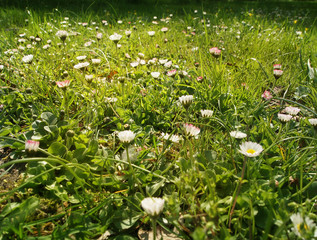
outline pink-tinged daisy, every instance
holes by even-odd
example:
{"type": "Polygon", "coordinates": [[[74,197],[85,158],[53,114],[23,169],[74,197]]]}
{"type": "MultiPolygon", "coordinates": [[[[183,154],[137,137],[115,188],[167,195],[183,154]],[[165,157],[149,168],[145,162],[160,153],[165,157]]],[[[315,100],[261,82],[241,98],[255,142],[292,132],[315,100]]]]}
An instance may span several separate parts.
{"type": "Polygon", "coordinates": [[[167,72],[167,76],[172,77],[174,77],[176,75],[177,71],[176,69],[172,70],[167,72]]]}
{"type": "Polygon", "coordinates": [[[199,82],[201,82],[203,79],[203,77],[201,76],[199,76],[195,79],[199,82]]]}
{"type": "Polygon", "coordinates": [[[70,84],[70,80],[67,80],[63,81],[57,81],[56,83],[59,88],[65,88],[69,86],[70,84]]]}
{"type": "Polygon", "coordinates": [[[248,157],[254,157],[259,156],[262,151],[263,151],[263,147],[259,144],[254,142],[244,142],[238,147],[240,147],[239,152],[248,157]]]}
{"type": "Polygon", "coordinates": [[[274,77],[277,79],[281,77],[283,73],[283,71],[279,69],[274,69],[273,72],[274,77]]]}
{"type": "Polygon", "coordinates": [[[160,30],[164,33],[168,31],[168,28],[166,27],[164,27],[160,30]]]}
{"type": "Polygon", "coordinates": [[[188,136],[196,137],[200,133],[200,129],[197,127],[191,124],[184,123],[186,124],[182,125],[184,126],[185,132],[188,136]]]}
{"type": "Polygon", "coordinates": [[[261,95],[264,99],[269,100],[272,98],[273,98],[272,94],[268,91],[266,89],[262,95],[261,95]]]}
{"type": "Polygon", "coordinates": [[[275,69],[277,69],[281,70],[282,69],[282,65],[280,64],[274,64],[273,67],[275,69]]]}
{"type": "Polygon", "coordinates": [[[32,152],[36,152],[38,150],[40,142],[39,141],[27,140],[25,143],[25,150],[29,152],[34,151],[32,152]]]}

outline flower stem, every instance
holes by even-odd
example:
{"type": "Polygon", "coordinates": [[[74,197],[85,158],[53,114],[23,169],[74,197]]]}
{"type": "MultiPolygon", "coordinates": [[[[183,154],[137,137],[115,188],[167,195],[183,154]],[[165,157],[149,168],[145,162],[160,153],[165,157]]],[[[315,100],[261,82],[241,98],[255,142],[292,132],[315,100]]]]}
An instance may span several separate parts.
{"type": "Polygon", "coordinates": [[[137,183],[139,189],[143,196],[145,196],[145,194],[142,188],[138,179],[136,178],[133,167],[132,166],[131,159],[130,161],[128,150],[128,144],[126,145],[127,159],[129,163],[129,167],[132,174],[132,176],[137,183]]]}
{"type": "Polygon", "coordinates": [[[241,177],[237,191],[235,197],[230,213],[229,222],[229,229],[230,229],[232,217],[235,207],[239,193],[241,189],[242,183],[244,176],[246,167],[246,163],[247,159],[245,156],[244,160],[243,165],[241,176],[241,177]]]}
{"type": "Polygon", "coordinates": [[[156,232],[157,234],[156,229],[156,217],[154,217],[152,218],[152,222],[153,236],[153,240],[156,240],[156,232]]]}

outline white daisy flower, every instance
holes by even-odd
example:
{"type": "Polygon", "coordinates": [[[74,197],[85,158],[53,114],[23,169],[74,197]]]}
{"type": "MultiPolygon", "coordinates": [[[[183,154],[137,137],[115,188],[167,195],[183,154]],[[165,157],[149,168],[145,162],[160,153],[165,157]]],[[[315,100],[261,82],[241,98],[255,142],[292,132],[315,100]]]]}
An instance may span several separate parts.
{"type": "Polygon", "coordinates": [[[116,44],[119,42],[122,37],[122,35],[115,33],[108,38],[116,44]]]}
{"type": "Polygon", "coordinates": [[[124,130],[126,131],[122,131],[118,133],[118,137],[121,142],[125,143],[129,143],[134,140],[135,136],[135,132],[134,134],[131,130],[124,130]]]}
{"type": "Polygon", "coordinates": [[[150,31],[149,30],[148,35],[152,37],[153,36],[155,35],[155,31],[150,31]]]}
{"type": "Polygon", "coordinates": [[[97,65],[101,63],[101,59],[91,59],[92,63],[92,64],[97,65]]]}
{"type": "Polygon", "coordinates": [[[229,133],[231,137],[238,139],[241,139],[247,137],[247,134],[244,133],[240,131],[232,131],[229,133]]]}
{"type": "Polygon", "coordinates": [[[193,95],[186,95],[179,97],[179,100],[183,106],[187,107],[192,103],[193,99],[193,95]]]}
{"type": "Polygon", "coordinates": [[[151,72],[151,76],[156,79],[160,76],[160,72],[151,72]]]}
{"type": "Polygon", "coordinates": [[[309,123],[314,126],[317,126],[317,118],[312,118],[314,119],[308,119],[309,123]]]}
{"type": "Polygon", "coordinates": [[[163,139],[168,140],[174,143],[178,143],[182,140],[184,139],[181,137],[181,136],[173,134],[172,135],[165,133],[160,134],[162,135],[163,139]]]}
{"type": "Polygon", "coordinates": [[[278,119],[279,119],[284,122],[287,122],[291,120],[292,118],[292,116],[291,115],[278,113],[278,119]]]}
{"type": "Polygon", "coordinates": [[[74,65],[74,68],[77,69],[82,69],[88,67],[90,65],[89,62],[84,62],[82,63],[81,63],[74,65]]]}
{"type": "Polygon", "coordinates": [[[33,55],[29,54],[31,55],[27,55],[22,58],[22,60],[24,63],[28,63],[28,64],[32,63],[33,57],[33,55]]]}
{"type": "Polygon", "coordinates": [[[203,118],[204,117],[211,117],[213,115],[213,111],[211,110],[202,110],[200,111],[203,118]]]}
{"type": "Polygon", "coordinates": [[[259,156],[262,151],[263,151],[263,147],[259,144],[254,142],[245,142],[240,145],[240,147],[239,152],[248,157],[254,157],[259,156]]]}
{"type": "Polygon", "coordinates": [[[157,216],[163,211],[165,200],[161,198],[151,197],[147,197],[149,198],[146,198],[141,201],[141,205],[143,209],[144,209],[147,214],[153,217],[155,217],[157,216]]]}
{"type": "Polygon", "coordinates": [[[68,32],[64,30],[60,30],[56,32],[56,36],[60,38],[63,42],[65,41],[68,35],[68,32]]]}
{"type": "Polygon", "coordinates": [[[300,109],[296,107],[289,106],[284,109],[286,113],[290,114],[291,115],[297,115],[300,111],[300,109]]]}
{"type": "Polygon", "coordinates": [[[306,238],[305,236],[308,234],[312,234],[312,229],[316,228],[316,225],[313,220],[312,220],[308,217],[303,218],[300,214],[301,213],[295,213],[297,214],[292,214],[290,218],[294,226],[292,229],[295,234],[299,237],[303,239],[307,239],[306,238]]]}
{"type": "Polygon", "coordinates": [[[75,58],[80,61],[81,61],[85,59],[86,59],[87,56],[83,55],[84,56],[79,56],[75,58]]]}

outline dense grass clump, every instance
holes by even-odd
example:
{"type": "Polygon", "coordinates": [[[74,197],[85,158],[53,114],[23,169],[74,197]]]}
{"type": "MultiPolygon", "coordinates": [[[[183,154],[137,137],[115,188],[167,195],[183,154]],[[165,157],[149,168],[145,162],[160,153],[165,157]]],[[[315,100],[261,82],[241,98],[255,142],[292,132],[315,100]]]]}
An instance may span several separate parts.
{"type": "Polygon", "coordinates": [[[7,19],[0,28],[0,147],[1,165],[0,180],[0,239],[258,239],[312,239],[317,236],[316,220],[317,92],[317,77],[316,32],[313,12],[299,7],[295,11],[279,7],[251,5],[222,4],[178,7],[157,4],[157,9],[147,10],[145,5],[127,7],[96,1],[89,7],[57,8],[42,11],[34,7],[9,7],[0,9],[0,17],[7,19]]]}

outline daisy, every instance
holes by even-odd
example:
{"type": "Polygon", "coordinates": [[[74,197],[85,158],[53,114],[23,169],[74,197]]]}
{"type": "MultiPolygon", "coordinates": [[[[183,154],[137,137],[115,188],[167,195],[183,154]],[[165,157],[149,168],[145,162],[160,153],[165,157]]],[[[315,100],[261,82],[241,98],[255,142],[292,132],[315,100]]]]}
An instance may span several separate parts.
{"type": "Polygon", "coordinates": [[[80,61],[81,61],[85,59],[86,59],[87,56],[83,55],[84,56],[79,56],[75,58],[80,61]]]}
{"type": "Polygon", "coordinates": [[[278,113],[278,119],[279,119],[284,122],[287,122],[291,120],[292,118],[292,116],[291,115],[278,113]]]}
{"type": "Polygon", "coordinates": [[[184,123],[186,124],[182,125],[184,126],[185,132],[188,135],[194,137],[198,136],[199,132],[200,134],[200,129],[197,127],[191,124],[184,123]]]}
{"type": "Polygon", "coordinates": [[[157,216],[163,211],[165,200],[161,198],[151,197],[147,197],[149,198],[146,198],[141,201],[141,205],[143,209],[144,209],[146,213],[152,217],[156,217],[157,216]]]}
{"type": "Polygon", "coordinates": [[[166,75],[170,77],[174,77],[176,75],[177,71],[175,68],[174,70],[168,71],[166,75]]]}
{"type": "Polygon", "coordinates": [[[33,57],[33,55],[27,55],[23,57],[22,60],[23,62],[28,64],[32,63],[33,57]]]}
{"type": "Polygon", "coordinates": [[[40,142],[39,141],[27,140],[25,143],[25,150],[29,152],[34,151],[32,152],[36,152],[38,150],[40,142]]]}
{"type": "Polygon", "coordinates": [[[164,67],[169,68],[172,66],[172,61],[169,61],[165,63],[164,66],[164,67]]]}
{"type": "Polygon", "coordinates": [[[126,30],[125,33],[125,35],[129,38],[132,32],[130,30],[126,30]]]}
{"type": "Polygon", "coordinates": [[[59,88],[65,88],[69,86],[70,84],[70,80],[67,80],[63,81],[57,81],[56,83],[59,88]]]}
{"type": "Polygon", "coordinates": [[[92,59],[91,62],[92,60],[92,64],[97,65],[99,65],[101,63],[101,59],[92,59]]]}
{"type": "Polygon", "coordinates": [[[193,99],[193,95],[186,95],[179,97],[179,100],[183,106],[187,107],[192,103],[193,99]]]}
{"type": "Polygon", "coordinates": [[[162,135],[163,139],[170,141],[174,143],[178,143],[182,140],[184,139],[181,137],[181,136],[173,134],[172,135],[165,133],[160,134],[162,135]]]}
{"type": "Polygon", "coordinates": [[[238,139],[241,139],[247,137],[247,134],[244,133],[240,131],[232,131],[229,133],[231,137],[238,139]]]}
{"type": "Polygon", "coordinates": [[[294,226],[292,229],[295,234],[299,237],[303,239],[307,239],[306,238],[305,236],[310,233],[312,233],[312,229],[316,228],[316,225],[313,220],[312,220],[308,217],[303,218],[300,214],[301,213],[295,213],[297,214],[292,214],[290,218],[294,226]]]}
{"type": "Polygon", "coordinates": [[[291,115],[297,115],[300,111],[300,109],[296,107],[289,106],[284,109],[286,113],[290,114],[291,115]]]}
{"type": "Polygon", "coordinates": [[[282,65],[280,64],[274,64],[273,67],[275,69],[282,69],[282,65]]]}
{"type": "Polygon", "coordinates": [[[164,27],[160,30],[164,33],[168,31],[168,28],[166,27],[164,27]]]}
{"type": "Polygon", "coordinates": [[[202,110],[200,111],[203,118],[204,117],[211,117],[213,115],[213,111],[211,110],[202,110]]]}
{"type": "Polygon", "coordinates": [[[131,130],[124,130],[126,131],[122,131],[118,133],[118,137],[121,142],[125,143],[129,143],[134,140],[135,136],[135,132],[134,134],[131,130]]]}
{"type": "Polygon", "coordinates": [[[150,37],[154,36],[155,35],[155,31],[149,31],[148,34],[150,37]]]}
{"type": "Polygon", "coordinates": [[[64,42],[66,39],[68,35],[68,32],[64,30],[61,30],[57,31],[55,35],[60,38],[60,40],[64,42]]]}
{"type": "Polygon", "coordinates": [[[263,147],[259,144],[254,142],[245,142],[240,145],[240,147],[239,152],[248,157],[254,157],[259,156],[262,151],[263,151],[263,147]]]}
{"type": "Polygon", "coordinates": [[[91,82],[93,80],[94,76],[95,75],[85,75],[85,78],[87,82],[91,82]]]}
{"type": "Polygon", "coordinates": [[[313,118],[315,119],[308,119],[309,123],[314,126],[317,126],[317,118],[313,118]]]}
{"type": "Polygon", "coordinates": [[[278,69],[274,69],[273,72],[274,77],[277,79],[282,76],[283,72],[282,70],[278,69]]]}
{"type": "Polygon", "coordinates": [[[74,68],[77,69],[83,69],[89,66],[90,65],[89,62],[84,62],[82,63],[81,63],[74,65],[74,68]]]}
{"type": "Polygon", "coordinates": [[[269,100],[272,98],[273,98],[273,97],[270,92],[266,90],[267,91],[263,91],[265,92],[261,95],[264,99],[269,100]]]}
{"type": "Polygon", "coordinates": [[[116,44],[119,42],[122,37],[122,35],[115,33],[108,38],[116,44]]]}
{"type": "Polygon", "coordinates": [[[102,39],[103,34],[99,32],[96,34],[96,37],[98,41],[102,39]]]}
{"type": "Polygon", "coordinates": [[[151,76],[156,79],[160,76],[160,72],[151,72],[151,76]]]}

